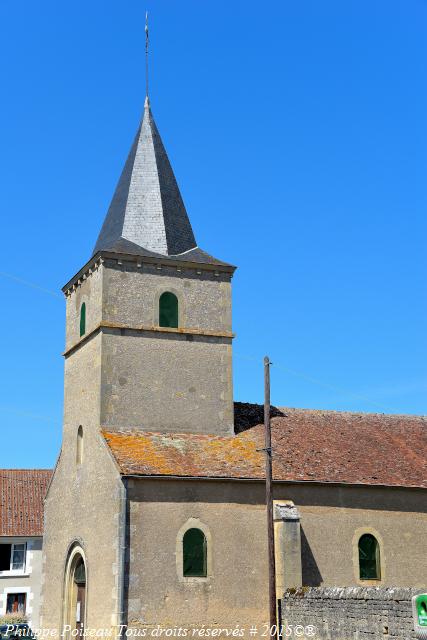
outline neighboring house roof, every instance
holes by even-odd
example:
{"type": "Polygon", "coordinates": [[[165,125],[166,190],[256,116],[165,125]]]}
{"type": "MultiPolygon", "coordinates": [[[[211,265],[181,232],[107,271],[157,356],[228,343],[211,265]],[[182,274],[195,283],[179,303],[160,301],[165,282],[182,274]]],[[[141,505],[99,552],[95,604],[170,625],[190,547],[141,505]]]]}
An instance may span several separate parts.
{"type": "Polygon", "coordinates": [[[45,469],[0,469],[0,536],[41,536],[43,532],[43,505],[48,485],[53,471],[45,469]]]}
{"type": "MultiPolygon", "coordinates": [[[[370,414],[284,408],[272,410],[273,475],[275,480],[416,487],[427,487],[427,466],[426,455],[427,418],[423,416],[370,414]]],[[[262,479],[264,475],[264,432],[261,406],[241,403],[235,403],[235,423],[236,435],[227,437],[210,435],[155,433],[142,431],[115,431],[104,429],[103,435],[123,475],[200,477],[246,479],[262,479]]]]}
{"type": "Polygon", "coordinates": [[[143,117],[116,188],[93,252],[93,256],[100,252],[128,253],[133,255],[171,257],[191,262],[226,265],[198,248],[192,228],[178,185],[152,114],[148,97],[145,101],[143,117]]]}

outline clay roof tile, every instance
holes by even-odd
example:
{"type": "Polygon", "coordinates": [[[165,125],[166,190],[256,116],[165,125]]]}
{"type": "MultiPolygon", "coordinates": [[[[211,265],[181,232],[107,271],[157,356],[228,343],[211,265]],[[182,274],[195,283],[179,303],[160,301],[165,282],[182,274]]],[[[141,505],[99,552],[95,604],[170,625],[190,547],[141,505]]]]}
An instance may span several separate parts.
{"type": "Polygon", "coordinates": [[[0,536],[41,536],[43,532],[43,504],[49,482],[52,474],[52,470],[42,469],[0,469],[0,536]]]}
{"type": "MultiPolygon", "coordinates": [[[[306,480],[311,482],[361,484],[416,487],[427,487],[427,461],[426,450],[427,418],[422,416],[407,416],[273,408],[272,414],[273,468],[274,479],[280,481],[306,480]]],[[[262,479],[264,475],[263,438],[262,406],[242,403],[235,403],[235,435],[226,438],[213,435],[153,433],[138,429],[131,431],[104,430],[103,435],[124,475],[202,477],[246,479],[262,479]]]]}

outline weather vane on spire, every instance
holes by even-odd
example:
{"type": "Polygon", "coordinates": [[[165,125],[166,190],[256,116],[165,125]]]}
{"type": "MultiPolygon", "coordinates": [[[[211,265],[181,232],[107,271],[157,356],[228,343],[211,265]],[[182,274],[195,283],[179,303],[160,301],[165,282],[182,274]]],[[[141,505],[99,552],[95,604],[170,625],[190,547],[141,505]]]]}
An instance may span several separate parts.
{"type": "Polygon", "coordinates": [[[145,56],[146,78],[146,97],[148,98],[149,93],[148,72],[148,63],[149,41],[148,20],[148,11],[146,11],[145,22],[145,56]]]}

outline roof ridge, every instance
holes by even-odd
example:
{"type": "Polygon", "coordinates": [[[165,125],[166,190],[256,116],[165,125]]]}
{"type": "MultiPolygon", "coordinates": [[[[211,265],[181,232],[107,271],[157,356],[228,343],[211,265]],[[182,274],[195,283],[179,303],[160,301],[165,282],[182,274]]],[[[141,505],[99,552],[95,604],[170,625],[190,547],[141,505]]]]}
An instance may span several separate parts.
{"type": "Polygon", "coordinates": [[[427,419],[427,414],[407,414],[395,413],[360,411],[337,410],[331,409],[314,409],[293,407],[287,407],[277,406],[276,408],[282,411],[290,411],[310,413],[332,414],[358,416],[383,416],[389,418],[420,418],[423,420],[427,419]]]}
{"type": "MultiPolygon", "coordinates": [[[[308,413],[331,414],[359,416],[380,416],[402,418],[420,418],[423,420],[427,420],[427,414],[393,413],[366,411],[355,411],[332,409],[313,408],[293,407],[278,405],[271,406],[278,411],[283,411],[308,413]]],[[[263,404],[259,403],[242,401],[234,401],[234,405],[245,405],[262,408],[263,404]]],[[[276,418],[281,416],[272,416],[276,418]]]]}

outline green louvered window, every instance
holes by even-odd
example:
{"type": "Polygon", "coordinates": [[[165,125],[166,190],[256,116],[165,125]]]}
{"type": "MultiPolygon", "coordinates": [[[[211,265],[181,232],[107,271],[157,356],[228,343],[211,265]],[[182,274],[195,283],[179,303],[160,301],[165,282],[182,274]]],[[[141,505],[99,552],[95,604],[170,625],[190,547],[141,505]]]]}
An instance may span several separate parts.
{"type": "Polygon", "coordinates": [[[178,300],[175,294],[169,292],[165,292],[160,296],[159,303],[159,325],[163,327],[178,328],[178,300]]]}
{"type": "Polygon", "coordinates": [[[207,577],[207,544],[205,535],[200,529],[192,528],[187,530],[183,538],[183,575],[186,577],[207,577]]]}
{"type": "Polygon", "coordinates": [[[81,337],[85,334],[86,330],[86,304],[83,302],[81,306],[80,313],[80,337],[81,337]]]}
{"type": "Polygon", "coordinates": [[[359,555],[359,560],[360,580],[378,580],[381,578],[380,565],[380,551],[377,539],[371,534],[365,534],[360,537],[358,545],[359,555]]]}

